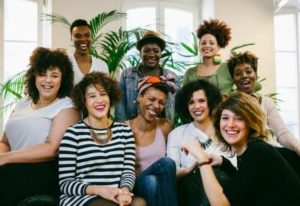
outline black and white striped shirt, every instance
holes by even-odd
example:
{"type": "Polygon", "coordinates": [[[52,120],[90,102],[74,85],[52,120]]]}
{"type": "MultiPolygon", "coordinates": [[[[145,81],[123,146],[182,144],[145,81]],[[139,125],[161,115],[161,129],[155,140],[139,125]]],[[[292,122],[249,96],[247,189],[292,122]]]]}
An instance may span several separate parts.
{"type": "MultiPolygon", "coordinates": [[[[85,191],[88,185],[101,185],[121,188],[126,186],[129,190],[133,189],[135,178],[135,144],[133,135],[131,129],[125,124],[114,122],[111,127],[112,133],[112,138],[109,143],[102,145],[96,144],[90,135],[90,127],[81,121],[77,124],[68,128],[62,140],[59,151],[59,183],[62,194],[60,198],[60,206],[82,206],[90,200],[96,197],[95,195],[86,195],[85,191]]],[[[97,133],[105,133],[107,129],[93,129],[97,133]]]]}

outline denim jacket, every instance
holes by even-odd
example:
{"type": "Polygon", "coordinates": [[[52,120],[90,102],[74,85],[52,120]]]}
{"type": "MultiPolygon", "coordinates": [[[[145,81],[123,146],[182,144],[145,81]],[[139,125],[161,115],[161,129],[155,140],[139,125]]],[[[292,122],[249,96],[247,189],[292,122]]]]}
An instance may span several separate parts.
{"type": "MultiPolygon", "coordinates": [[[[137,116],[138,112],[137,97],[138,96],[137,85],[138,80],[142,78],[143,74],[139,71],[138,67],[132,67],[125,70],[122,73],[119,80],[119,86],[121,90],[121,98],[120,103],[116,105],[115,110],[115,117],[116,121],[125,121],[133,118],[137,116]]],[[[173,122],[174,118],[175,94],[168,93],[168,98],[165,107],[165,116],[173,122]]],[[[177,75],[171,71],[166,69],[162,69],[164,77],[170,73],[176,76],[176,84],[179,89],[179,83],[177,75]]]]}

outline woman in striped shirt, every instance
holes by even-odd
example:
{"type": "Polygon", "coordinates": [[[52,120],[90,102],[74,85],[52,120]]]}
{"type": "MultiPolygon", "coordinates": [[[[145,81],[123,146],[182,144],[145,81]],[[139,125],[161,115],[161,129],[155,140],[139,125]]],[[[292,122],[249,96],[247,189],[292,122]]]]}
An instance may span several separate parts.
{"type": "Polygon", "coordinates": [[[120,91],[115,80],[114,80],[106,74],[98,72],[94,72],[87,75],[76,85],[73,99],[77,107],[82,110],[86,110],[87,117],[67,130],[61,143],[59,154],[59,182],[61,191],[60,206],[103,206],[118,205],[122,206],[129,205],[145,205],[144,201],[140,198],[132,198],[131,191],[134,185],[135,179],[135,145],[133,135],[131,129],[123,123],[115,122],[109,118],[110,107],[116,104],[120,97],[120,91]]]}

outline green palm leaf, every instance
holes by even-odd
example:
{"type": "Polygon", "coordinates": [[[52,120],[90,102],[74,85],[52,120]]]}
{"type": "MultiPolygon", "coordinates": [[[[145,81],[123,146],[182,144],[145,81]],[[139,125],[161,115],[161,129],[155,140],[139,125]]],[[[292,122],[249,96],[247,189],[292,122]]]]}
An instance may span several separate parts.
{"type": "Polygon", "coordinates": [[[54,14],[55,13],[51,14],[42,14],[42,20],[47,21],[51,21],[53,23],[61,23],[66,26],[69,27],[71,26],[71,24],[68,19],[67,19],[63,16],[58,14],[54,14]]]}
{"type": "Polygon", "coordinates": [[[90,24],[92,39],[93,42],[95,42],[104,34],[99,33],[104,26],[109,23],[113,21],[118,20],[126,16],[126,13],[122,13],[115,11],[117,10],[113,10],[107,13],[105,12],[99,14],[95,17],[90,20],[89,24],[90,24]]]}
{"type": "Polygon", "coordinates": [[[1,107],[1,112],[3,112],[8,111],[21,97],[22,99],[24,88],[24,77],[25,71],[23,71],[19,73],[15,75],[14,75],[5,82],[4,83],[0,83],[0,94],[4,100],[4,106],[1,107]]]}
{"type": "Polygon", "coordinates": [[[125,58],[128,52],[136,46],[137,37],[139,37],[143,34],[143,30],[139,28],[127,31],[123,30],[121,26],[117,32],[113,31],[108,32],[104,35],[102,40],[99,45],[99,46],[102,51],[103,52],[99,55],[101,59],[107,63],[109,70],[109,71],[113,76],[118,69],[123,69],[126,67],[126,63],[124,62],[128,59],[125,58]]]}

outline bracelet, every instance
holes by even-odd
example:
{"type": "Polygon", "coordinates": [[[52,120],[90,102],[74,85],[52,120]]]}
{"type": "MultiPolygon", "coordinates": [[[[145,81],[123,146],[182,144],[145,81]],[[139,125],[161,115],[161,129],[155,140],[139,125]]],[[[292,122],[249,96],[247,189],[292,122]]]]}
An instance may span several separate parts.
{"type": "Polygon", "coordinates": [[[208,161],[204,161],[204,162],[197,163],[197,166],[200,167],[204,165],[207,165],[212,163],[212,161],[210,158],[208,161]]]}

